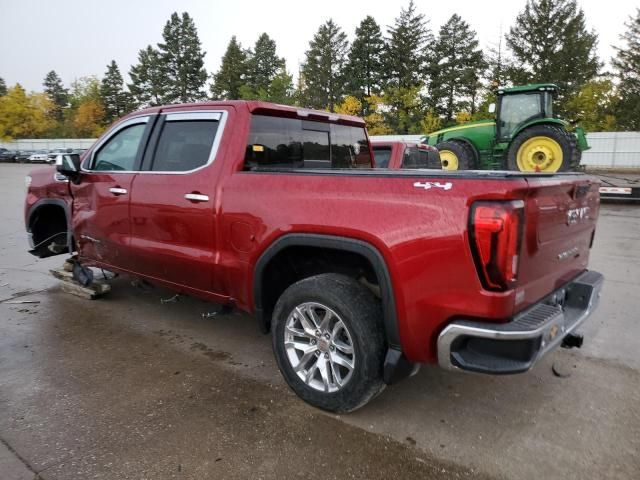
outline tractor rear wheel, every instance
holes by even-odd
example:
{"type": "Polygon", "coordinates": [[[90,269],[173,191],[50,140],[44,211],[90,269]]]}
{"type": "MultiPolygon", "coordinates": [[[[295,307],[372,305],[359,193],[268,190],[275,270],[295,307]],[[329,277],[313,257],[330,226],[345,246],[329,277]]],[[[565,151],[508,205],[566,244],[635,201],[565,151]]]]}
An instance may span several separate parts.
{"type": "Polygon", "coordinates": [[[576,167],[580,160],[580,153],[575,135],[558,126],[541,124],[527,128],[517,135],[510,145],[507,155],[507,169],[516,171],[552,173],[560,171],[568,171],[576,167]]]}
{"type": "Polygon", "coordinates": [[[463,141],[449,140],[437,144],[436,147],[439,152],[442,169],[449,170],[470,170],[476,168],[476,157],[474,149],[472,146],[463,141]]]}

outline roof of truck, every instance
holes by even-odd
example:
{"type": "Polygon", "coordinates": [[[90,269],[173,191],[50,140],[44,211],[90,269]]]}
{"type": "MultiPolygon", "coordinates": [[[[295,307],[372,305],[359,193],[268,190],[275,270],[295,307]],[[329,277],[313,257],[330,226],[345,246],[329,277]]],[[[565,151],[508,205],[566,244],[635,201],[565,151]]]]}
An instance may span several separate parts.
{"type": "Polygon", "coordinates": [[[537,90],[542,91],[551,91],[555,92],[559,89],[558,86],[552,83],[541,83],[539,84],[530,84],[518,86],[503,88],[498,88],[498,94],[508,94],[525,92],[537,90]]]}
{"type": "Polygon", "coordinates": [[[139,115],[145,113],[153,114],[167,111],[186,110],[195,110],[219,107],[246,107],[252,113],[298,118],[319,121],[325,121],[365,127],[365,121],[358,117],[330,112],[272,103],[268,102],[251,100],[228,100],[226,101],[211,101],[177,104],[153,107],[135,112],[129,115],[139,115]]]}

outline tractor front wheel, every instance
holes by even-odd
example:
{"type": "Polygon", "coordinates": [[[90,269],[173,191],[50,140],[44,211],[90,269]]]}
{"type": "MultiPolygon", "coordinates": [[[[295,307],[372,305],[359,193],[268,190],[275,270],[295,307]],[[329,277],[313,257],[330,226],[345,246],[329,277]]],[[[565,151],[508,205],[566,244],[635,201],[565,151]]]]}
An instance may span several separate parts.
{"type": "Polygon", "coordinates": [[[473,147],[463,141],[449,140],[437,144],[436,147],[439,152],[442,169],[449,170],[468,170],[476,168],[476,157],[473,147]]]}
{"type": "Polygon", "coordinates": [[[517,171],[551,173],[570,170],[572,166],[572,161],[578,150],[575,136],[562,128],[554,125],[542,125],[531,126],[519,133],[510,145],[507,155],[507,169],[517,171]]]}

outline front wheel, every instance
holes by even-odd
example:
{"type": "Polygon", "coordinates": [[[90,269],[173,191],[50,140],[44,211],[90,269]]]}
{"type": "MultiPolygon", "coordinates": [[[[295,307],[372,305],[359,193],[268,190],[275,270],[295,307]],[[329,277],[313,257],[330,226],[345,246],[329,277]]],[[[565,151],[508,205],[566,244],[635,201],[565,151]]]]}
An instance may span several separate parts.
{"type": "Polygon", "coordinates": [[[312,405],[331,412],[349,412],[361,407],[385,388],[382,377],[385,344],[380,303],[369,290],[352,278],[337,274],[321,274],[301,280],[287,288],[278,301],[273,315],[272,330],[273,349],[279,369],[288,384],[297,395],[312,405]]]}

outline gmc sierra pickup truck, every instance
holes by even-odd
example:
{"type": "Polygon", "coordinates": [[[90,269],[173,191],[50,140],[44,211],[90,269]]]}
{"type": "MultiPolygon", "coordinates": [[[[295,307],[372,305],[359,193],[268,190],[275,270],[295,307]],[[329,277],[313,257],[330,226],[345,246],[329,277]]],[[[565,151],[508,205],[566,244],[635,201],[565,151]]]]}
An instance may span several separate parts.
{"type": "Polygon", "coordinates": [[[435,147],[428,145],[419,143],[400,140],[385,140],[371,139],[371,144],[376,168],[403,169],[442,169],[439,152],[435,147]]]}
{"type": "Polygon", "coordinates": [[[271,332],[274,354],[286,382],[304,400],[327,411],[346,412],[362,406],[389,384],[414,373],[420,363],[437,363],[445,369],[498,374],[525,372],[557,345],[579,346],[578,328],[596,306],[604,277],[587,269],[599,208],[598,181],[581,173],[531,174],[516,172],[376,169],[364,122],[358,118],[252,101],[231,101],[157,107],[133,113],[114,124],[82,157],[67,155],[57,171],[70,181],[55,177],[52,168],[46,174],[32,174],[26,202],[25,221],[36,255],[76,250],[79,264],[128,274],[189,295],[254,313],[263,332],[271,332]],[[45,182],[67,190],[68,200],[43,198],[45,182]]]}

